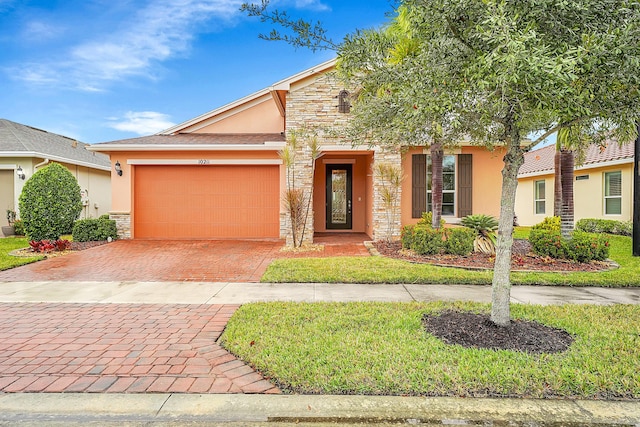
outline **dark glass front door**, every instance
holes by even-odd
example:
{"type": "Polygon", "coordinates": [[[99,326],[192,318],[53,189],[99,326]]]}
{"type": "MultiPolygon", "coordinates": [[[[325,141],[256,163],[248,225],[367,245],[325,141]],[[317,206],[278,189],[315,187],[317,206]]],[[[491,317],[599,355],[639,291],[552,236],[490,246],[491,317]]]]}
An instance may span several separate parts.
{"type": "Polygon", "coordinates": [[[326,165],[326,229],[352,229],[352,165],[349,164],[345,165],[326,165]]]}

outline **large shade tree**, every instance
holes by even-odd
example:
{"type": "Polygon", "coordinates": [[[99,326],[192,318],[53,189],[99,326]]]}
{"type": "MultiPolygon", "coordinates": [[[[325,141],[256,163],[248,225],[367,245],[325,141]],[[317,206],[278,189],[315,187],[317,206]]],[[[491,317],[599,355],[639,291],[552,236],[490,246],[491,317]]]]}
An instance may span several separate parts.
{"type": "MultiPolygon", "coordinates": [[[[405,55],[401,68],[389,68],[389,61],[374,61],[379,50],[370,48],[376,32],[358,32],[346,38],[338,50],[344,69],[360,78],[361,92],[354,106],[354,122],[386,112],[390,117],[380,122],[392,125],[407,121],[407,111],[443,108],[445,122],[436,121],[450,136],[463,135],[475,143],[491,147],[501,145],[505,150],[499,223],[492,291],[492,321],[498,325],[507,325],[510,321],[510,275],[513,222],[518,170],[524,161],[524,151],[530,143],[528,135],[542,133],[540,139],[565,127],[579,125],[601,135],[616,134],[618,141],[625,142],[633,138],[638,111],[632,106],[639,96],[640,34],[640,6],[638,1],[612,0],[584,0],[559,2],[555,0],[403,0],[401,5],[407,9],[402,22],[415,45],[412,53],[405,55]],[[390,93],[391,104],[385,105],[384,100],[390,93]]],[[[326,33],[309,24],[305,27],[288,25],[292,20],[272,20],[294,31],[292,36],[283,36],[274,31],[269,39],[304,39],[319,34],[326,39],[326,33]]],[[[433,122],[431,115],[416,116],[425,129],[433,122]]],[[[266,11],[267,2],[263,2],[260,16],[283,17],[266,11]]],[[[377,143],[395,143],[382,139],[377,143]]]]}

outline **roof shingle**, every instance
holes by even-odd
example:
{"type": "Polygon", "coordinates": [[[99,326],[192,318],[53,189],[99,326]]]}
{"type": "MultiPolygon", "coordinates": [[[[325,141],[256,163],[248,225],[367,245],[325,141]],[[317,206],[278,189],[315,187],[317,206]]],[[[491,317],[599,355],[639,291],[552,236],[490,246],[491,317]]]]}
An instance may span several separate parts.
{"type": "MultiPolygon", "coordinates": [[[[634,155],[634,143],[620,145],[614,141],[609,141],[604,148],[596,144],[592,144],[587,148],[585,159],[582,165],[576,165],[583,167],[623,159],[632,159],[634,155]]],[[[540,173],[554,170],[555,145],[551,145],[525,153],[525,161],[519,171],[519,175],[540,173]]]]}
{"type": "Polygon", "coordinates": [[[70,138],[28,126],[17,123],[4,119],[0,119],[0,152],[11,153],[34,153],[43,157],[51,156],[67,160],[71,163],[80,163],[94,165],[102,167],[110,167],[109,157],[100,153],[93,153],[85,149],[89,145],[70,138]]]}

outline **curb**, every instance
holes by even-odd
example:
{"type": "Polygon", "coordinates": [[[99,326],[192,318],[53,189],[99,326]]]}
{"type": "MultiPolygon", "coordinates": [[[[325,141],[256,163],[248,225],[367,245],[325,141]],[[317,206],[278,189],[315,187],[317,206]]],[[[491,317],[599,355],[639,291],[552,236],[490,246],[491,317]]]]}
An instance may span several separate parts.
{"type": "Polygon", "coordinates": [[[288,423],[323,424],[386,424],[488,426],[538,427],[619,426],[640,427],[640,401],[537,400],[529,399],[482,399],[376,396],[260,395],[134,394],[42,394],[19,393],[0,395],[0,422],[30,421],[43,424],[64,421],[72,425],[92,422],[119,423],[130,421],[138,423],[194,422],[199,423],[240,423],[244,425],[288,423]]]}

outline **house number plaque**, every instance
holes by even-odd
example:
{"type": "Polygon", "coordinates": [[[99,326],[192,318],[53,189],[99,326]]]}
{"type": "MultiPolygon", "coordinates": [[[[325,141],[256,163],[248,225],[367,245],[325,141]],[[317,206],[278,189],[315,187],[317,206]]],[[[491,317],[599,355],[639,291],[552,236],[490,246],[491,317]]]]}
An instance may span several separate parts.
{"type": "Polygon", "coordinates": [[[198,162],[199,165],[206,165],[210,164],[210,160],[204,159],[199,159],[198,162]]]}

